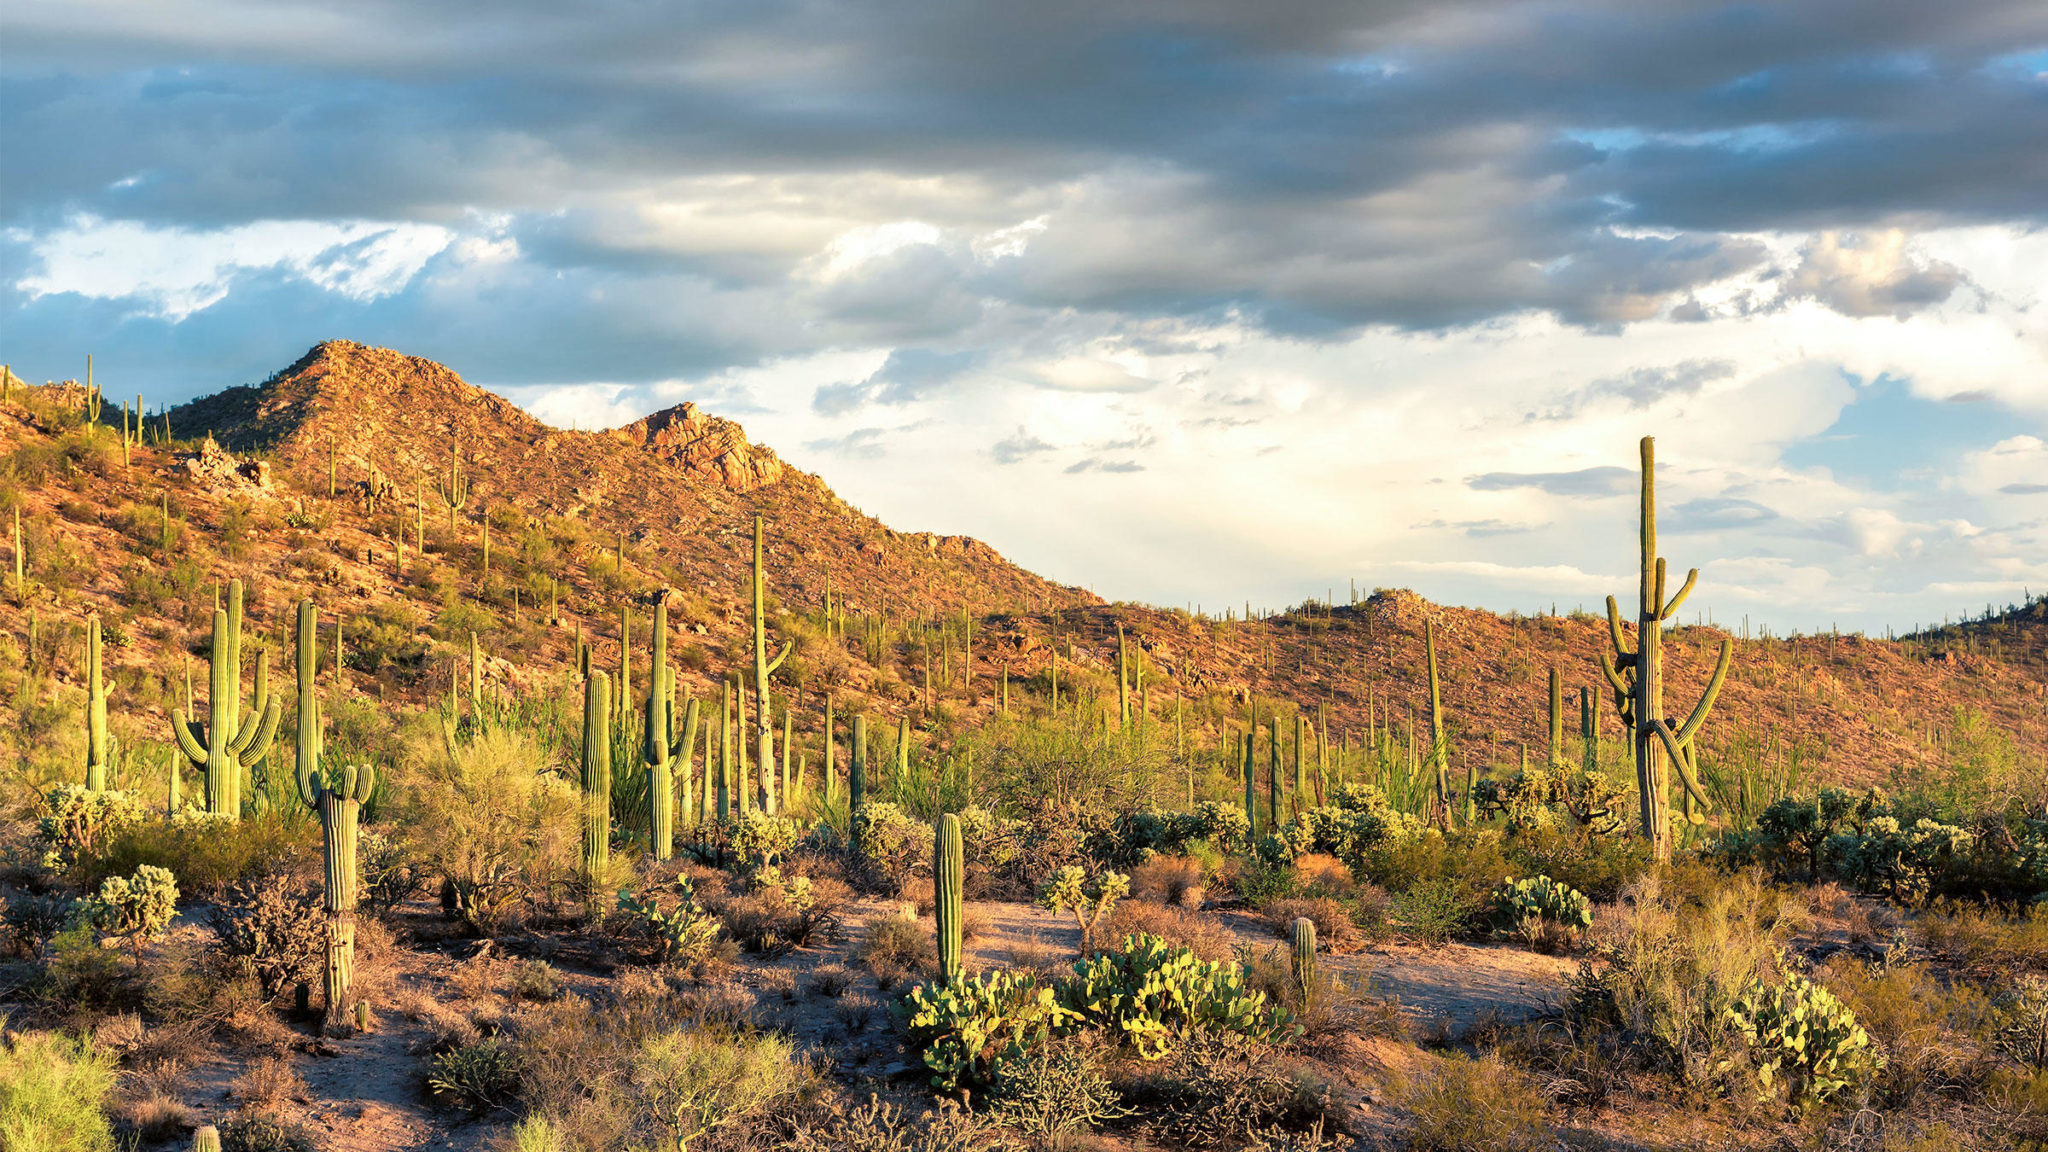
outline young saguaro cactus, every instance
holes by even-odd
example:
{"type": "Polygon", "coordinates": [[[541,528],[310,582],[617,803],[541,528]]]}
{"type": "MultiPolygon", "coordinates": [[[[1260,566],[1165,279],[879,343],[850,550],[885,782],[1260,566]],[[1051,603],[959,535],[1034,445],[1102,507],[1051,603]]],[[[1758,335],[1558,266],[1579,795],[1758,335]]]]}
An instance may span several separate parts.
{"type": "Polygon", "coordinates": [[[347,1022],[354,1007],[348,997],[353,975],[353,949],[358,889],[357,851],[360,808],[375,791],[375,770],[369,765],[347,765],[329,773],[301,768],[297,783],[301,799],[316,812],[322,824],[325,873],[325,912],[329,923],[324,982],[326,1020],[333,1025],[347,1022]]]}
{"type": "Polygon", "coordinates": [[[602,884],[609,865],[610,801],[612,768],[610,726],[611,695],[609,678],[602,670],[593,670],[585,685],[585,701],[580,781],[584,811],[582,842],[582,878],[588,891],[594,895],[602,884]]]}
{"type": "Polygon", "coordinates": [[[867,728],[865,715],[857,712],[852,720],[850,756],[848,774],[848,814],[858,811],[864,801],[866,788],[867,742],[867,728]]]}
{"type": "Polygon", "coordinates": [[[209,691],[209,718],[203,729],[181,709],[173,711],[173,733],[183,754],[205,774],[204,787],[207,812],[239,819],[242,765],[263,758],[272,743],[279,716],[279,702],[262,692],[245,718],[240,712],[239,681],[243,592],[239,579],[229,584],[227,608],[214,611],[210,658],[209,691]]]}
{"type": "Polygon", "coordinates": [[[1730,666],[1732,641],[1723,640],[1717,664],[1704,693],[1684,723],[1676,725],[1664,716],[1661,645],[1662,626],[1672,619],[1695,585],[1699,570],[1692,569],[1678,592],[1666,600],[1666,561],[1657,555],[1653,436],[1640,441],[1641,470],[1639,611],[1635,652],[1628,651],[1616,598],[1607,597],[1612,654],[1602,654],[1601,664],[1623,723],[1631,738],[1636,766],[1642,830],[1659,862],[1670,859],[1673,841],[1669,808],[1670,768],[1677,766],[1684,818],[1694,824],[1704,823],[1709,800],[1698,781],[1694,739],[1716,700],[1730,666]]]}
{"type": "Polygon", "coordinates": [[[1298,992],[1304,1003],[1313,995],[1316,979],[1316,956],[1317,940],[1315,924],[1310,918],[1302,917],[1292,921],[1290,937],[1292,973],[1298,992]]]}
{"type": "Polygon", "coordinates": [[[960,822],[956,814],[946,813],[941,817],[935,833],[934,862],[934,897],[937,944],[941,978],[948,984],[958,979],[962,972],[964,852],[960,822]]]}
{"type": "Polygon", "coordinates": [[[90,791],[103,791],[109,786],[110,745],[105,682],[103,674],[101,622],[96,612],[88,619],[86,642],[86,682],[88,694],[86,713],[87,741],[86,788],[90,791]]]}

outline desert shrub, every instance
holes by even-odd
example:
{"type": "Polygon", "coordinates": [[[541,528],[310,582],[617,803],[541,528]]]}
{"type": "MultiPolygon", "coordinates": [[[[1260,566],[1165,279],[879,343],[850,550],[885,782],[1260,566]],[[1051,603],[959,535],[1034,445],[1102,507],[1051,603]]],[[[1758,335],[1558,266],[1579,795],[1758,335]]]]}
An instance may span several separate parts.
{"type": "Polygon", "coordinates": [[[114,1086],[116,1074],[112,1056],[95,1050],[91,1044],[51,1032],[16,1032],[0,1030],[0,1147],[47,1152],[112,1152],[116,1144],[102,1105],[114,1086]]]}
{"type": "Polygon", "coordinates": [[[1852,1011],[1825,987],[1793,972],[1774,984],[1756,979],[1726,1011],[1727,1020],[1747,1043],[1751,1064],[1762,1094],[1768,1096],[1783,1088],[1794,1105],[1805,1106],[1820,1103],[1843,1090],[1855,1088],[1871,1079],[1885,1062],[1852,1011]]]}
{"type": "Polygon", "coordinates": [[[1579,1026],[1617,1031],[1642,1063],[1669,1072],[1688,1085],[1711,1086],[1736,1065],[1740,1040],[1730,1011],[1760,980],[1777,978],[1779,953],[1798,912],[1787,897],[1750,876],[1706,880],[1703,887],[1687,887],[1696,875],[1677,868],[1658,873],[1637,887],[1632,907],[1619,916],[1614,939],[1602,949],[1609,963],[1603,968],[1582,967],[1567,1013],[1579,1026]]]}
{"type": "Polygon", "coordinates": [[[1296,853],[1318,852],[1342,860],[1357,875],[1364,875],[1366,856],[1415,840],[1421,833],[1421,823],[1415,816],[1395,810],[1378,786],[1352,783],[1339,791],[1330,805],[1307,809],[1297,819],[1296,853]]]}
{"type": "Polygon", "coordinates": [[[1513,875],[1542,874],[1584,893],[1596,903],[1610,903],[1618,899],[1625,888],[1647,874],[1656,863],[1648,842],[1640,837],[1596,834],[1588,828],[1527,829],[1507,838],[1502,847],[1513,875]]]}
{"type": "Polygon", "coordinates": [[[877,918],[869,927],[859,948],[860,957],[872,969],[890,968],[923,972],[936,971],[937,951],[934,931],[909,914],[899,914],[877,918]]]}
{"type": "Polygon", "coordinates": [[[805,825],[794,819],[771,816],[758,810],[750,810],[729,819],[726,834],[726,843],[734,858],[734,865],[744,877],[780,863],[795,847],[805,833],[805,825]]]}
{"type": "Polygon", "coordinates": [[[473,930],[487,934],[498,930],[515,904],[543,888],[567,862],[580,835],[575,822],[576,802],[568,785],[561,778],[540,772],[547,765],[534,738],[519,727],[491,725],[429,760],[427,769],[403,792],[411,806],[407,824],[436,830],[419,844],[425,866],[448,879],[457,913],[473,930]]]}
{"type": "Polygon", "coordinates": [[[871,887],[889,891],[897,890],[919,867],[928,867],[934,839],[932,827],[892,804],[869,800],[852,815],[851,842],[858,870],[871,887]]]}
{"type": "Polygon", "coordinates": [[[37,822],[38,833],[47,847],[43,866],[53,869],[65,869],[81,855],[89,853],[125,829],[146,820],[150,813],[135,793],[110,789],[91,791],[80,785],[67,783],[50,790],[43,799],[43,811],[37,822]]]}
{"type": "Polygon", "coordinates": [[[69,1014],[88,1016],[109,1009],[132,1006],[135,990],[134,973],[115,951],[103,948],[89,925],[75,922],[52,939],[36,990],[37,998],[47,1005],[69,1014]]]}
{"type": "MultiPolygon", "coordinates": [[[[1981,991],[1966,983],[1945,981],[1920,964],[1874,965],[1838,957],[1823,974],[1827,986],[1853,1014],[1887,1058],[1876,1082],[1878,1095],[1894,1106],[1906,1106],[1933,1085],[1973,1084],[1983,1081],[1988,1039],[2007,1019],[1981,991]]],[[[2042,1050],[2048,1056],[2048,1013],[2043,1013],[2042,1050]]],[[[2048,1009],[2048,996],[2035,1001],[2048,1009]]]]}
{"type": "Polygon", "coordinates": [[[109,876],[130,874],[145,863],[171,871],[187,894],[210,899],[224,897],[231,888],[275,871],[310,870],[318,841],[300,824],[275,811],[234,820],[188,808],[168,820],[149,820],[126,827],[93,850],[81,853],[73,873],[85,884],[94,886],[109,876]]]}
{"type": "Polygon", "coordinates": [[[1995,908],[1941,900],[1930,910],[1918,915],[1913,925],[1929,950],[1941,958],[1973,968],[2002,971],[2021,970],[2048,971],[2048,904],[2035,904],[2011,915],[1995,908]]]}
{"type": "Polygon", "coordinates": [[[1409,1110],[1412,1125],[1407,1135],[1408,1147],[1419,1152],[1545,1152],[1555,1145],[1545,1121],[1545,1106],[1541,1094],[1526,1077],[1506,1066],[1496,1054],[1474,1059],[1452,1055],[1409,1081],[1399,1094],[1400,1102],[1409,1110]]]}
{"type": "Polygon", "coordinates": [[[82,913],[100,933],[143,940],[162,934],[175,913],[178,891],[175,878],[167,869],[141,864],[133,875],[127,877],[113,876],[103,881],[95,893],[82,902],[82,913]]]}
{"type": "Polygon", "coordinates": [[[1473,894],[1467,885],[1452,877],[1443,877],[1414,885],[1393,898],[1393,921],[1400,930],[1425,945],[1435,946],[1466,932],[1485,907],[1485,901],[1473,894]]]}
{"type": "Polygon", "coordinates": [[[325,921],[318,899],[284,875],[273,875],[238,887],[213,911],[212,922],[216,935],[214,953],[226,968],[254,977],[265,1000],[273,1000],[302,979],[317,957],[325,954],[325,921]]]}
{"type": "Polygon", "coordinates": [[[527,1114],[543,1121],[565,1149],[700,1146],[696,1137],[710,1131],[724,1132],[745,1145],[746,1130],[774,1102],[808,1090],[808,1078],[783,1038],[757,1035],[745,1022],[753,1000],[722,987],[680,993],[654,980],[624,984],[614,998],[596,1004],[572,994],[529,1009],[510,1022],[506,1044],[518,1053],[516,1093],[527,1114]]]}
{"type": "Polygon", "coordinates": [[[1121,1104],[1121,1095],[1112,1079],[1105,1073],[1101,1054],[1084,1043],[1062,1042],[1033,1049],[997,1067],[989,1093],[993,1113],[1041,1144],[1055,1143],[1071,1132],[1090,1130],[1130,1114],[1121,1104]]]}
{"type": "Polygon", "coordinates": [[[516,1053],[497,1037],[491,1037],[442,1052],[432,1057],[426,1083],[429,1089],[478,1112],[508,1103],[516,1097],[519,1087],[519,1061],[516,1053]]]}
{"type": "Polygon", "coordinates": [[[1318,948],[1335,953],[1345,951],[1354,946],[1359,934],[1349,906],[1334,898],[1325,896],[1307,899],[1285,899],[1272,902],[1261,909],[1261,914],[1276,935],[1284,937],[1290,935],[1293,922],[1299,918],[1307,918],[1315,925],[1318,948]]]}
{"type": "Polygon", "coordinates": [[[1238,1145],[1257,1131],[1281,1122],[1296,1110],[1301,1092],[1272,1047],[1235,1033],[1197,1032],[1191,1033],[1161,1060],[1140,1064],[1120,1087],[1146,1134],[1162,1146],[1201,1148],[1238,1145]]]}
{"type": "Polygon", "coordinates": [[[237,1115],[220,1125],[221,1152],[318,1152],[318,1147],[310,1135],[298,1124],[271,1116],[237,1115]]]}
{"type": "Polygon", "coordinates": [[[895,1008],[911,1050],[920,1055],[935,1088],[948,1092],[964,1085],[980,1089],[990,1084],[1002,1065],[1045,1041],[1054,1027],[1075,1017],[1075,1012],[1062,1006],[1053,988],[1029,973],[997,972],[962,978],[944,984],[916,986],[895,1008]]]}
{"type": "Polygon", "coordinates": [[[871,1095],[865,1105],[849,1107],[835,1097],[821,1102],[819,1107],[795,1117],[790,1134],[776,1146],[788,1152],[1023,1152],[1027,1146],[992,1117],[962,1108],[956,1101],[942,1101],[937,1110],[927,1110],[915,1117],[902,1107],[871,1095]]]}
{"type": "Polygon", "coordinates": [[[1061,982],[1057,993],[1068,1023],[1102,1028],[1120,1044],[1129,1044],[1142,1058],[1155,1059],[1169,1051],[1180,1035],[1190,1030],[1229,1031],[1272,1043],[1298,1035],[1291,1014],[1248,985],[1242,968],[1234,962],[1215,963],[1199,959],[1192,951],[1149,936],[1126,937],[1119,948],[1097,954],[1077,964],[1072,977],[1061,982]]]}
{"type": "Polygon", "coordinates": [[[1130,872],[1132,895],[1161,904],[1199,909],[1205,895],[1203,866],[1191,857],[1158,855],[1139,863],[1130,872]]]}
{"type": "Polygon", "coordinates": [[[1149,900],[1129,900],[1119,903],[1104,925],[1105,938],[1116,939],[1136,935],[1152,935],[1174,945],[1188,948],[1202,960],[1218,961],[1231,958],[1235,940],[1229,930],[1212,918],[1183,909],[1167,907],[1149,900]]]}
{"type": "Polygon", "coordinates": [[[803,876],[726,901],[720,915],[727,932],[746,951],[778,955],[792,948],[805,946],[821,935],[837,929],[837,911],[848,895],[843,885],[831,880],[812,881],[803,876]]]}
{"type": "Polygon", "coordinates": [[[721,925],[719,919],[698,907],[693,886],[688,876],[678,876],[674,884],[678,896],[666,908],[658,893],[649,891],[636,898],[623,891],[618,894],[618,906],[634,928],[652,937],[656,942],[660,960],[695,964],[711,958],[719,948],[721,925]]]}
{"type": "Polygon", "coordinates": [[[7,893],[4,911],[0,911],[0,921],[7,929],[10,943],[17,954],[31,959],[39,956],[52,939],[72,921],[78,910],[74,902],[61,896],[16,890],[7,893]]]}
{"type": "Polygon", "coordinates": [[[1233,881],[1233,886],[1240,897],[1253,908],[1261,908],[1275,900],[1292,898],[1301,894],[1302,886],[1300,877],[1292,861],[1271,862],[1251,856],[1244,861],[1233,881]]]}
{"type": "Polygon", "coordinates": [[[691,1140],[746,1119],[795,1091],[789,1039],[773,1035],[730,1037],[694,1030],[666,1031],[647,1040],[632,1063],[634,1091],[666,1128],[675,1148],[684,1149],[691,1140]]]}
{"type": "Polygon", "coordinates": [[[372,914],[390,911],[419,891],[425,879],[416,865],[416,851],[402,839],[363,828],[358,835],[357,856],[359,875],[359,897],[362,907],[372,914]]]}

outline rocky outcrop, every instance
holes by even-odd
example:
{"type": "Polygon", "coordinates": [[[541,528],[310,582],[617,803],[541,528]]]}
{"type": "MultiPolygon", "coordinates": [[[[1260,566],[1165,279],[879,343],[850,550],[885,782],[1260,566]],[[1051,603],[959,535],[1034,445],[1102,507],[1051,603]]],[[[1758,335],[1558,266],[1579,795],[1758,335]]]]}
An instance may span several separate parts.
{"type": "Polygon", "coordinates": [[[786,467],[770,449],[749,444],[739,424],[701,412],[694,403],[687,402],[652,414],[617,430],[614,434],[691,474],[714,482],[731,491],[743,493],[781,481],[786,467]]]}
{"type": "Polygon", "coordinates": [[[212,437],[208,436],[201,443],[196,451],[182,456],[182,465],[195,479],[212,489],[237,488],[268,494],[272,487],[269,462],[261,460],[241,460],[222,449],[212,437]]]}

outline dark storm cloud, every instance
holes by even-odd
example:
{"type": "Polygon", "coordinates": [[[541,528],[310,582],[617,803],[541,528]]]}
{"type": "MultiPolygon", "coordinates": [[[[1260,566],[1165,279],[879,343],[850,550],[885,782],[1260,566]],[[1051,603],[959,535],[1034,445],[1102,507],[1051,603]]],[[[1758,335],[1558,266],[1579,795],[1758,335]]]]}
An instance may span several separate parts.
{"type": "MultiPolygon", "coordinates": [[[[1768,253],[1732,233],[2048,219],[2048,87],[2024,53],[2048,47],[2048,7],[2035,0],[1794,0],[1766,5],[1659,0],[1229,3],[685,3],[213,4],[175,0],[120,10],[21,0],[0,53],[0,136],[9,142],[0,223],[39,236],[78,213],[203,230],[257,219],[501,220],[521,258],[496,284],[449,292],[416,288],[369,303],[287,300],[298,316],[372,338],[484,349],[483,325],[498,333],[506,371],[528,377],[571,369],[623,382],[835,346],[948,343],[986,322],[991,300],[1048,315],[1088,309],[1113,318],[1239,316],[1276,332],[1322,338],[1374,324],[1436,329],[1538,308],[1571,323],[1611,329],[1687,303],[1695,286],[1768,265],[1768,253]],[[804,261],[841,228],[910,217],[974,235],[1039,215],[1047,224],[1018,255],[979,261],[957,244],[907,244],[826,282],[806,278],[804,261]],[[721,197],[774,205],[815,230],[721,214],[721,197]],[[535,350],[512,325],[543,321],[564,348],[535,350]],[[683,227],[648,204],[710,205],[683,227]]],[[[1791,290],[1853,315],[1898,314],[1948,297],[1955,270],[1911,265],[1871,282],[1808,262],[1778,277],[1791,290]]],[[[289,291],[259,275],[178,327],[182,347],[227,347],[254,338],[225,325],[289,291]]],[[[10,344],[95,310],[48,297],[5,317],[10,344]]]]}

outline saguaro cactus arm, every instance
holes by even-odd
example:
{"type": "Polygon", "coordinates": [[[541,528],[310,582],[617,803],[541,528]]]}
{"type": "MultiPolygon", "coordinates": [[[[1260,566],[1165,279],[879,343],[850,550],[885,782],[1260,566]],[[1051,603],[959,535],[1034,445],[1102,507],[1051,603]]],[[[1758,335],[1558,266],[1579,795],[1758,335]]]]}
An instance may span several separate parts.
{"type": "Polygon", "coordinates": [[[196,725],[188,720],[186,713],[183,709],[173,709],[173,732],[181,752],[196,766],[203,767],[208,759],[208,750],[195,732],[196,725]]]}
{"type": "Polygon", "coordinates": [[[253,711],[244,717],[240,732],[228,749],[238,763],[261,759],[268,751],[273,741],[280,716],[279,702],[273,697],[267,698],[260,713],[253,711]]]}

